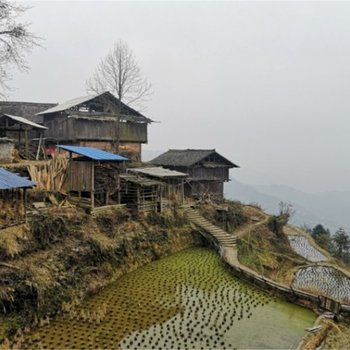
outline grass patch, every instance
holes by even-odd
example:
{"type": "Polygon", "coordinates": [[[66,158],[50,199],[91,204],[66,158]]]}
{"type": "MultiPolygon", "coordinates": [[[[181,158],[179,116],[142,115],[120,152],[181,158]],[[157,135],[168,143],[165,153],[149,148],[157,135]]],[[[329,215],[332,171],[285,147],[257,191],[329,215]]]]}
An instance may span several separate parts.
{"type": "Polygon", "coordinates": [[[261,226],[254,230],[245,234],[244,237],[239,238],[237,243],[238,253],[238,257],[241,263],[267,277],[283,282],[291,283],[293,276],[293,269],[298,266],[305,264],[305,260],[296,255],[291,248],[287,240],[283,239],[275,233],[270,231],[267,226],[261,226]]]}

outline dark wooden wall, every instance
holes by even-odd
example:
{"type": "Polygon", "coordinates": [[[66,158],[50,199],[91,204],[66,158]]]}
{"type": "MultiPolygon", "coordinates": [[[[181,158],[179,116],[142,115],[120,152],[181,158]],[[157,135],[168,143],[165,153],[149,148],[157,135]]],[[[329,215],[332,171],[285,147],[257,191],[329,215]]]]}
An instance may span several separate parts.
{"type": "Polygon", "coordinates": [[[229,180],[229,169],[224,167],[210,168],[202,166],[197,166],[189,169],[189,173],[190,177],[195,177],[195,178],[216,180],[227,181],[229,180]]]}
{"type": "MultiPolygon", "coordinates": [[[[63,141],[63,140],[67,141],[88,140],[93,141],[97,140],[102,141],[112,141],[116,140],[117,134],[117,123],[109,121],[104,121],[67,118],[67,117],[58,115],[58,116],[44,117],[44,125],[49,128],[45,133],[45,137],[51,137],[63,141]]],[[[130,142],[147,143],[147,123],[138,123],[124,122],[120,124],[120,141],[125,142],[130,142]]]]}
{"type": "Polygon", "coordinates": [[[217,181],[208,181],[202,180],[204,181],[192,181],[188,184],[185,185],[185,195],[188,196],[194,196],[199,197],[207,195],[213,195],[219,197],[223,197],[223,182],[217,181]]]}
{"type": "Polygon", "coordinates": [[[67,188],[69,191],[73,191],[92,192],[92,169],[93,163],[86,161],[71,161],[69,164],[67,180],[67,188]]]}

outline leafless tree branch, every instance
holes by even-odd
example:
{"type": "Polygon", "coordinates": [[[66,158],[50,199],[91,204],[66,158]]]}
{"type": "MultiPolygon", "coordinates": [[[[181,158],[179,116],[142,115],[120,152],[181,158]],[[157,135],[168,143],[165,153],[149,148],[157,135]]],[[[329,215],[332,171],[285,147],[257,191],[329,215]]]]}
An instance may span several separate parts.
{"type": "Polygon", "coordinates": [[[151,85],[143,75],[141,70],[135,58],[133,53],[126,42],[120,40],[114,44],[113,48],[110,51],[100,62],[91,78],[87,80],[86,84],[88,92],[101,93],[105,91],[109,91],[115,95],[120,101],[126,104],[139,109],[142,108],[143,103],[149,99],[151,92],[151,85]]]}
{"type": "Polygon", "coordinates": [[[26,53],[30,52],[36,46],[41,46],[42,39],[30,32],[28,23],[18,23],[17,18],[29,8],[7,0],[0,0],[0,96],[4,97],[6,92],[10,89],[8,84],[12,77],[10,71],[13,66],[22,71],[26,71],[29,69],[25,57],[26,53]]]}

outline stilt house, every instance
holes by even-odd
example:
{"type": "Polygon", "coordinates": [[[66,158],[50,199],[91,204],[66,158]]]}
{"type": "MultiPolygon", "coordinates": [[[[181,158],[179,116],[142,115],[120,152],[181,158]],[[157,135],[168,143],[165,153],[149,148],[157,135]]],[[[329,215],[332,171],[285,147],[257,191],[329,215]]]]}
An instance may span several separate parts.
{"type": "Polygon", "coordinates": [[[239,167],[221,155],[214,149],[202,150],[204,149],[196,149],[174,150],[174,149],[166,152],[157,157],[150,162],[152,164],[185,173],[189,175],[184,190],[186,196],[202,197],[205,196],[223,197],[224,189],[224,182],[229,181],[229,168],[239,167]]]}
{"type": "Polygon", "coordinates": [[[26,210],[27,206],[26,195],[26,190],[35,186],[35,183],[29,180],[19,176],[0,167],[0,228],[8,226],[15,224],[22,223],[26,220],[26,210]]]}
{"type": "Polygon", "coordinates": [[[59,149],[69,152],[69,164],[67,170],[66,187],[70,200],[78,205],[87,209],[94,209],[94,207],[104,206],[112,204],[117,204],[120,202],[119,193],[120,191],[119,176],[121,172],[125,171],[125,161],[129,161],[127,158],[98,149],[90,147],[73,146],[67,145],[58,145],[59,149]]]}
{"type": "Polygon", "coordinates": [[[43,123],[48,129],[45,133],[45,137],[56,140],[61,144],[68,144],[78,146],[94,147],[115,153],[118,148],[118,153],[128,158],[137,162],[141,160],[141,150],[142,144],[147,143],[147,132],[148,124],[153,121],[120,101],[108,91],[102,94],[92,95],[76,98],[36,114],[43,117],[43,123]]]}

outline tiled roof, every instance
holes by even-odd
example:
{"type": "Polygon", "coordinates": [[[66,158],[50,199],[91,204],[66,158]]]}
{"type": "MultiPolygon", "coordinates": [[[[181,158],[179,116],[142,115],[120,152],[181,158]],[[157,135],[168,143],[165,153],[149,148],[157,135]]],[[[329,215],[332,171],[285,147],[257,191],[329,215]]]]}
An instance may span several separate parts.
{"type": "Polygon", "coordinates": [[[160,155],[151,161],[149,162],[155,165],[168,166],[176,166],[189,167],[204,160],[209,156],[214,154],[220,157],[225,165],[231,167],[239,167],[233,163],[222,156],[215,151],[215,149],[190,149],[178,150],[172,149],[160,155]]]}

